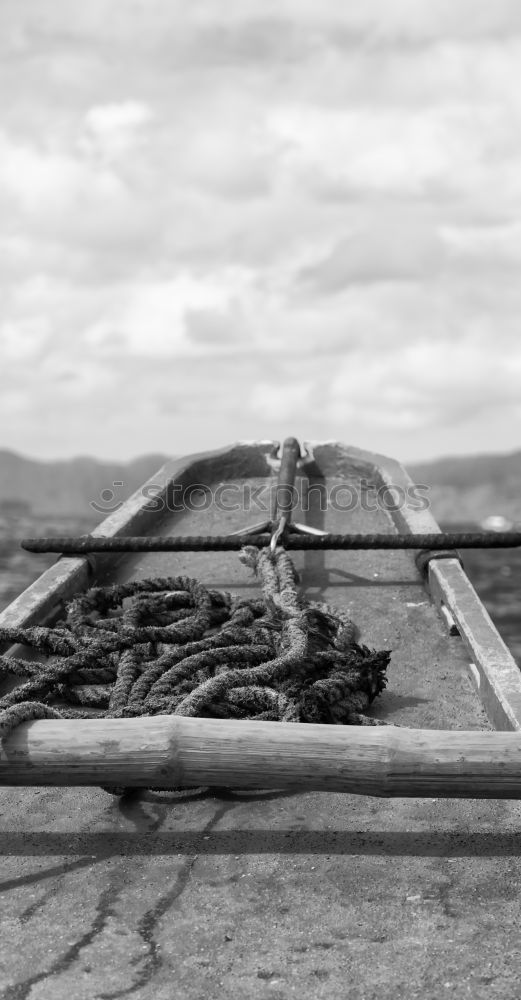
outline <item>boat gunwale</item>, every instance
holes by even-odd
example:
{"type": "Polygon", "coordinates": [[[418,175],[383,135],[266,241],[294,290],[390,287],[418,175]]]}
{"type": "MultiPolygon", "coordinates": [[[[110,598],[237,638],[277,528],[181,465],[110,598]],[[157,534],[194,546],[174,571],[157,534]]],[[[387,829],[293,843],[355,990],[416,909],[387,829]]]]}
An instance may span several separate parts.
{"type": "MultiPolygon", "coordinates": [[[[447,610],[456,628],[455,633],[460,635],[469,656],[468,674],[490,722],[497,731],[521,731],[521,671],[466,574],[459,556],[448,558],[446,552],[441,559],[434,552],[427,566],[427,585],[430,595],[444,619],[447,610]]],[[[402,530],[420,533],[442,532],[429,509],[414,512],[406,506],[395,512],[395,519],[402,530]]],[[[415,484],[406,471],[396,460],[385,458],[379,468],[382,483],[391,488],[394,484],[406,490],[415,484]]]]}

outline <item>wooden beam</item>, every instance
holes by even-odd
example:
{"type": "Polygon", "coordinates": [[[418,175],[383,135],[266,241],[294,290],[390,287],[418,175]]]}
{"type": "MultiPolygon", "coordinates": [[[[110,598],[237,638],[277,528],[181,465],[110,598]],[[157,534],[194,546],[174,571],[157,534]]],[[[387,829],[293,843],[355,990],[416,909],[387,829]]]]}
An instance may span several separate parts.
{"type": "MultiPolygon", "coordinates": [[[[490,721],[497,730],[521,731],[521,673],[518,665],[500,635],[457,558],[431,559],[428,568],[428,589],[447,625],[443,609],[449,612],[453,620],[447,628],[454,636],[453,623],[469,654],[469,675],[490,721]]],[[[367,463],[372,461],[381,483],[396,493],[397,507],[392,516],[398,530],[419,534],[441,531],[429,508],[419,511],[399,502],[409,495],[413,482],[401,465],[392,459],[351,448],[349,452],[357,455],[367,463]]]]}
{"type": "Polygon", "coordinates": [[[0,753],[0,785],[108,785],[167,788],[198,785],[243,788],[287,788],[344,792],[376,796],[482,798],[521,798],[521,734],[511,732],[414,730],[396,727],[358,727],[208,719],[173,716],[160,716],[135,719],[45,720],[22,724],[4,739],[0,753]]]}
{"type": "Polygon", "coordinates": [[[469,656],[469,675],[478,693],[489,720],[496,730],[521,730],[521,672],[509,649],[499,634],[474,588],[457,560],[445,559],[439,562],[433,560],[429,563],[428,574],[430,593],[439,607],[444,604],[450,611],[469,656]]]}

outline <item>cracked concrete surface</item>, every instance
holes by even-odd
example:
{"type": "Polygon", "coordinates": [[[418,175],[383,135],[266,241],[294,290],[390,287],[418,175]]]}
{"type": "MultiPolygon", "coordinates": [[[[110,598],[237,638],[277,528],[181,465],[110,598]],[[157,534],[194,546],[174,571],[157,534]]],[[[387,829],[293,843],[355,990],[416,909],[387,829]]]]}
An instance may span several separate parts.
{"type": "MultiPolygon", "coordinates": [[[[263,996],[438,997],[443,989],[458,997],[517,997],[520,952],[519,911],[518,807],[505,802],[384,800],[335,795],[219,791],[178,793],[161,803],[153,793],[139,794],[120,803],[95,790],[25,791],[26,832],[4,832],[3,845],[0,967],[5,1000],[56,998],[177,997],[195,998],[263,996]]],[[[4,805],[13,816],[20,807],[20,792],[4,792],[4,805]]]]}
{"type": "MultiPolygon", "coordinates": [[[[193,789],[169,794],[137,793],[118,800],[98,789],[4,788],[0,795],[1,862],[0,871],[0,997],[4,1000],[105,1000],[128,997],[138,1000],[277,998],[379,1000],[462,998],[513,1000],[519,996],[520,961],[521,806],[509,801],[382,799],[336,794],[193,789]]],[[[327,553],[296,556],[308,593],[350,607],[367,643],[393,649],[388,688],[374,712],[396,724],[418,727],[489,728],[466,675],[467,659],[459,637],[449,637],[421,587],[411,553],[327,553]]],[[[176,557],[176,572],[196,575],[215,586],[252,587],[234,554],[219,555],[218,561],[202,554],[176,557]]],[[[139,575],[154,575],[172,567],[141,560],[139,575]]]]}

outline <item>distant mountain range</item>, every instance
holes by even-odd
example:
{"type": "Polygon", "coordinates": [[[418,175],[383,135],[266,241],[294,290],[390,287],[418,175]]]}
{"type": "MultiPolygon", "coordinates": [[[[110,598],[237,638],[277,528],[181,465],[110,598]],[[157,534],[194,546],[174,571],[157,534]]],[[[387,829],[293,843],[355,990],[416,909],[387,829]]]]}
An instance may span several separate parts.
{"type": "Polygon", "coordinates": [[[128,463],[103,462],[87,457],[80,457],[69,460],[44,462],[26,458],[7,450],[0,450],[0,513],[14,511],[17,506],[38,515],[71,515],[99,517],[90,505],[94,501],[100,502],[103,490],[112,489],[118,501],[126,499],[164,464],[166,458],[161,455],[149,455],[138,458],[128,463]],[[121,486],[113,485],[122,482],[121,486]]]}
{"type": "Polygon", "coordinates": [[[480,521],[489,515],[496,514],[502,515],[514,522],[521,522],[521,450],[508,454],[490,454],[448,457],[430,462],[410,465],[407,470],[415,482],[428,485],[430,489],[430,502],[434,516],[440,521],[480,521]]]}
{"type": "MultiPolygon", "coordinates": [[[[113,489],[119,501],[125,499],[160,468],[167,458],[159,454],[143,456],[128,463],[110,463],[84,457],[60,461],[42,462],[26,458],[7,450],[0,450],[0,515],[18,510],[40,515],[95,516],[90,505],[92,501],[100,501],[102,490],[113,489]],[[114,483],[124,484],[114,487],[114,483]]],[[[425,463],[408,465],[407,470],[415,482],[429,486],[431,507],[435,517],[441,521],[478,521],[491,514],[500,514],[516,522],[521,522],[521,450],[508,454],[449,457],[425,463]]]]}

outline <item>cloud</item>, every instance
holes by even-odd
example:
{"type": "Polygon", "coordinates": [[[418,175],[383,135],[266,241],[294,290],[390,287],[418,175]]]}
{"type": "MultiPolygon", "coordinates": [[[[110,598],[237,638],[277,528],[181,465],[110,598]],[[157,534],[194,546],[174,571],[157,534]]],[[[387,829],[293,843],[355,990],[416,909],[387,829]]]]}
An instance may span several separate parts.
{"type": "Polygon", "coordinates": [[[17,224],[36,238],[44,237],[62,241],[80,242],[94,248],[128,243],[149,234],[153,226],[154,216],[153,206],[145,206],[141,197],[135,197],[123,178],[108,167],[91,164],[67,151],[55,150],[24,142],[17,142],[8,136],[0,134],[0,180],[5,198],[9,200],[8,214],[11,218],[13,227],[17,224]]]}
{"type": "Polygon", "coordinates": [[[384,357],[374,358],[366,371],[366,379],[361,382],[357,365],[340,367],[332,378],[330,401],[332,419],[346,420],[354,408],[363,407],[365,424],[379,424],[378,411],[385,410],[389,425],[398,429],[435,426],[452,427],[479,414],[500,409],[506,416],[519,401],[518,380],[521,369],[521,348],[513,355],[500,353],[492,361],[486,344],[474,343],[471,335],[458,344],[447,338],[436,342],[421,340],[398,352],[387,352],[384,357]],[[379,399],[379,407],[374,409],[367,405],[367,376],[371,380],[371,396],[379,399]]]}
{"type": "Polygon", "coordinates": [[[513,278],[515,272],[519,273],[521,266],[521,220],[501,225],[483,227],[478,225],[462,226],[457,227],[448,225],[444,229],[444,239],[456,268],[476,274],[493,275],[497,282],[498,273],[503,273],[506,278],[513,278]]]}
{"type": "Polygon", "coordinates": [[[356,198],[381,196],[439,201],[478,197],[479,192],[492,200],[492,188],[502,174],[503,188],[499,194],[499,204],[518,196],[520,183],[512,169],[514,160],[518,164],[521,150],[512,133],[518,111],[509,115],[493,104],[477,110],[470,105],[456,103],[451,106],[442,105],[425,109],[396,107],[326,109],[299,104],[288,104],[276,108],[270,116],[270,127],[286,147],[282,157],[282,169],[292,182],[316,197],[352,200],[356,198]]]}
{"type": "Polygon", "coordinates": [[[48,322],[43,318],[26,318],[19,324],[9,320],[0,325],[0,355],[5,363],[18,362],[25,363],[37,357],[48,340],[50,331],[48,322]]]}
{"type": "Polygon", "coordinates": [[[272,158],[268,137],[249,120],[241,121],[244,115],[237,115],[238,121],[226,121],[226,113],[222,121],[186,131],[183,141],[183,150],[178,158],[178,169],[186,185],[202,188],[219,196],[235,199],[247,199],[266,196],[270,191],[272,168],[272,158]]]}
{"type": "Polygon", "coordinates": [[[222,311],[206,308],[189,308],[185,310],[184,316],[185,328],[188,339],[194,343],[210,345],[214,347],[229,344],[237,344],[248,334],[244,318],[241,314],[240,304],[236,301],[232,301],[227,309],[222,311]]]}
{"type": "Polygon", "coordinates": [[[443,266],[445,255],[442,241],[433,226],[426,225],[421,219],[403,217],[383,212],[362,230],[357,230],[335,245],[329,254],[313,265],[303,268],[297,276],[297,284],[312,293],[334,293],[345,290],[351,284],[385,281],[407,281],[436,276],[443,266]]]}
{"type": "Polygon", "coordinates": [[[278,436],[280,425],[311,437],[358,436],[393,451],[447,448],[453,434],[453,451],[514,438],[521,293],[517,276],[521,257],[521,101],[517,84],[521,54],[521,6],[506,0],[368,0],[364,5],[312,0],[157,0],[153,3],[95,0],[72,11],[69,1],[4,0],[0,86],[5,96],[0,129],[0,288],[2,296],[0,354],[10,393],[0,403],[5,443],[32,453],[36,439],[48,454],[169,449],[173,432],[187,449],[247,436],[278,436]],[[491,408],[505,420],[503,435],[491,416],[491,408]],[[413,440],[419,422],[423,438],[413,440]]]}
{"type": "Polygon", "coordinates": [[[143,101],[128,100],[118,103],[95,105],[85,113],[83,134],[78,137],[78,148],[87,154],[109,162],[133,151],[142,139],[143,128],[154,118],[151,108],[143,101]]]}
{"type": "Polygon", "coordinates": [[[164,358],[186,356],[204,356],[204,346],[210,342],[218,349],[229,341],[233,342],[237,339],[241,325],[240,306],[236,297],[241,288],[248,290],[248,272],[232,269],[214,274],[196,275],[183,271],[172,279],[142,281],[138,284],[119,288],[101,317],[84,331],[85,342],[92,346],[103,345],[108,336],[118,344],[124,343],[126,352],[147,357],[164,358]]]}
{"type": "Polygon", "coordinates": [[[498,0],[493,5],[487,0],[458,0],[457,4],[448,0],[368,0],[362,5],[339,6],[336,0],[323,0],[319,5],[313,0],[272,0],[263,7],[269,11],[276,5],[282,16],[290,17],[313,26],[330,25],[338,36],[342,27],[356,36],[365,31],[373,41],[404,42],[429,42],[438,38],[479,39],[484,37],[508,35],[521,28],[521,13],[515,0],[498,0]]]}
{"type": "Polygon", "coordinates": [[[188,7],[182,0],[155,0],[154,4],[138,3],[129,10],[127,0],[94,0],[75,11],[72,21],[68,0],[53,0],[42,13],[35,0],[4,0],[4,6],[9,16],[9,39],[11,46],[24,47],[27,35],[36,34],[41,45],[44,40],[51,44],[76,38],[99,43],[100,27],[109,42],[134,47],[137,37],[147,52],[152,43],[158,44],[167,36],[169,40],[190,38],[195,33],[202,37],[201,47],[210,55],[217,37],[228,60],[242,62],[259,58],[258,49],[271,55],[276,46],[277,28],[282,27],[284,48],[288,45],[287,39],[304,27],[315,30],[330,26],[338,31],[341,27],[355,34],[377,30],[381,36],[394,41],[405,39],[428,40],[439,37],[478,38],[512,33],[521,27],[521,14],[516,0],[460,0],[455,4],[448,0],[368,0],[362,5],[340,5],[334,0],[269,0],[193,0],[188,7]]]}
{"type": "Polygon", "coordinates": [[[294,418],[295,414],[305,412],[316,401],[314,380],[301,379],[292,384],[290,380],[278,385],[271,382],[258,382],[253,391],[249,403],[249,409],[256,416],[263,419],[268,412],[270,419],[284,423],[294,418]]]}

